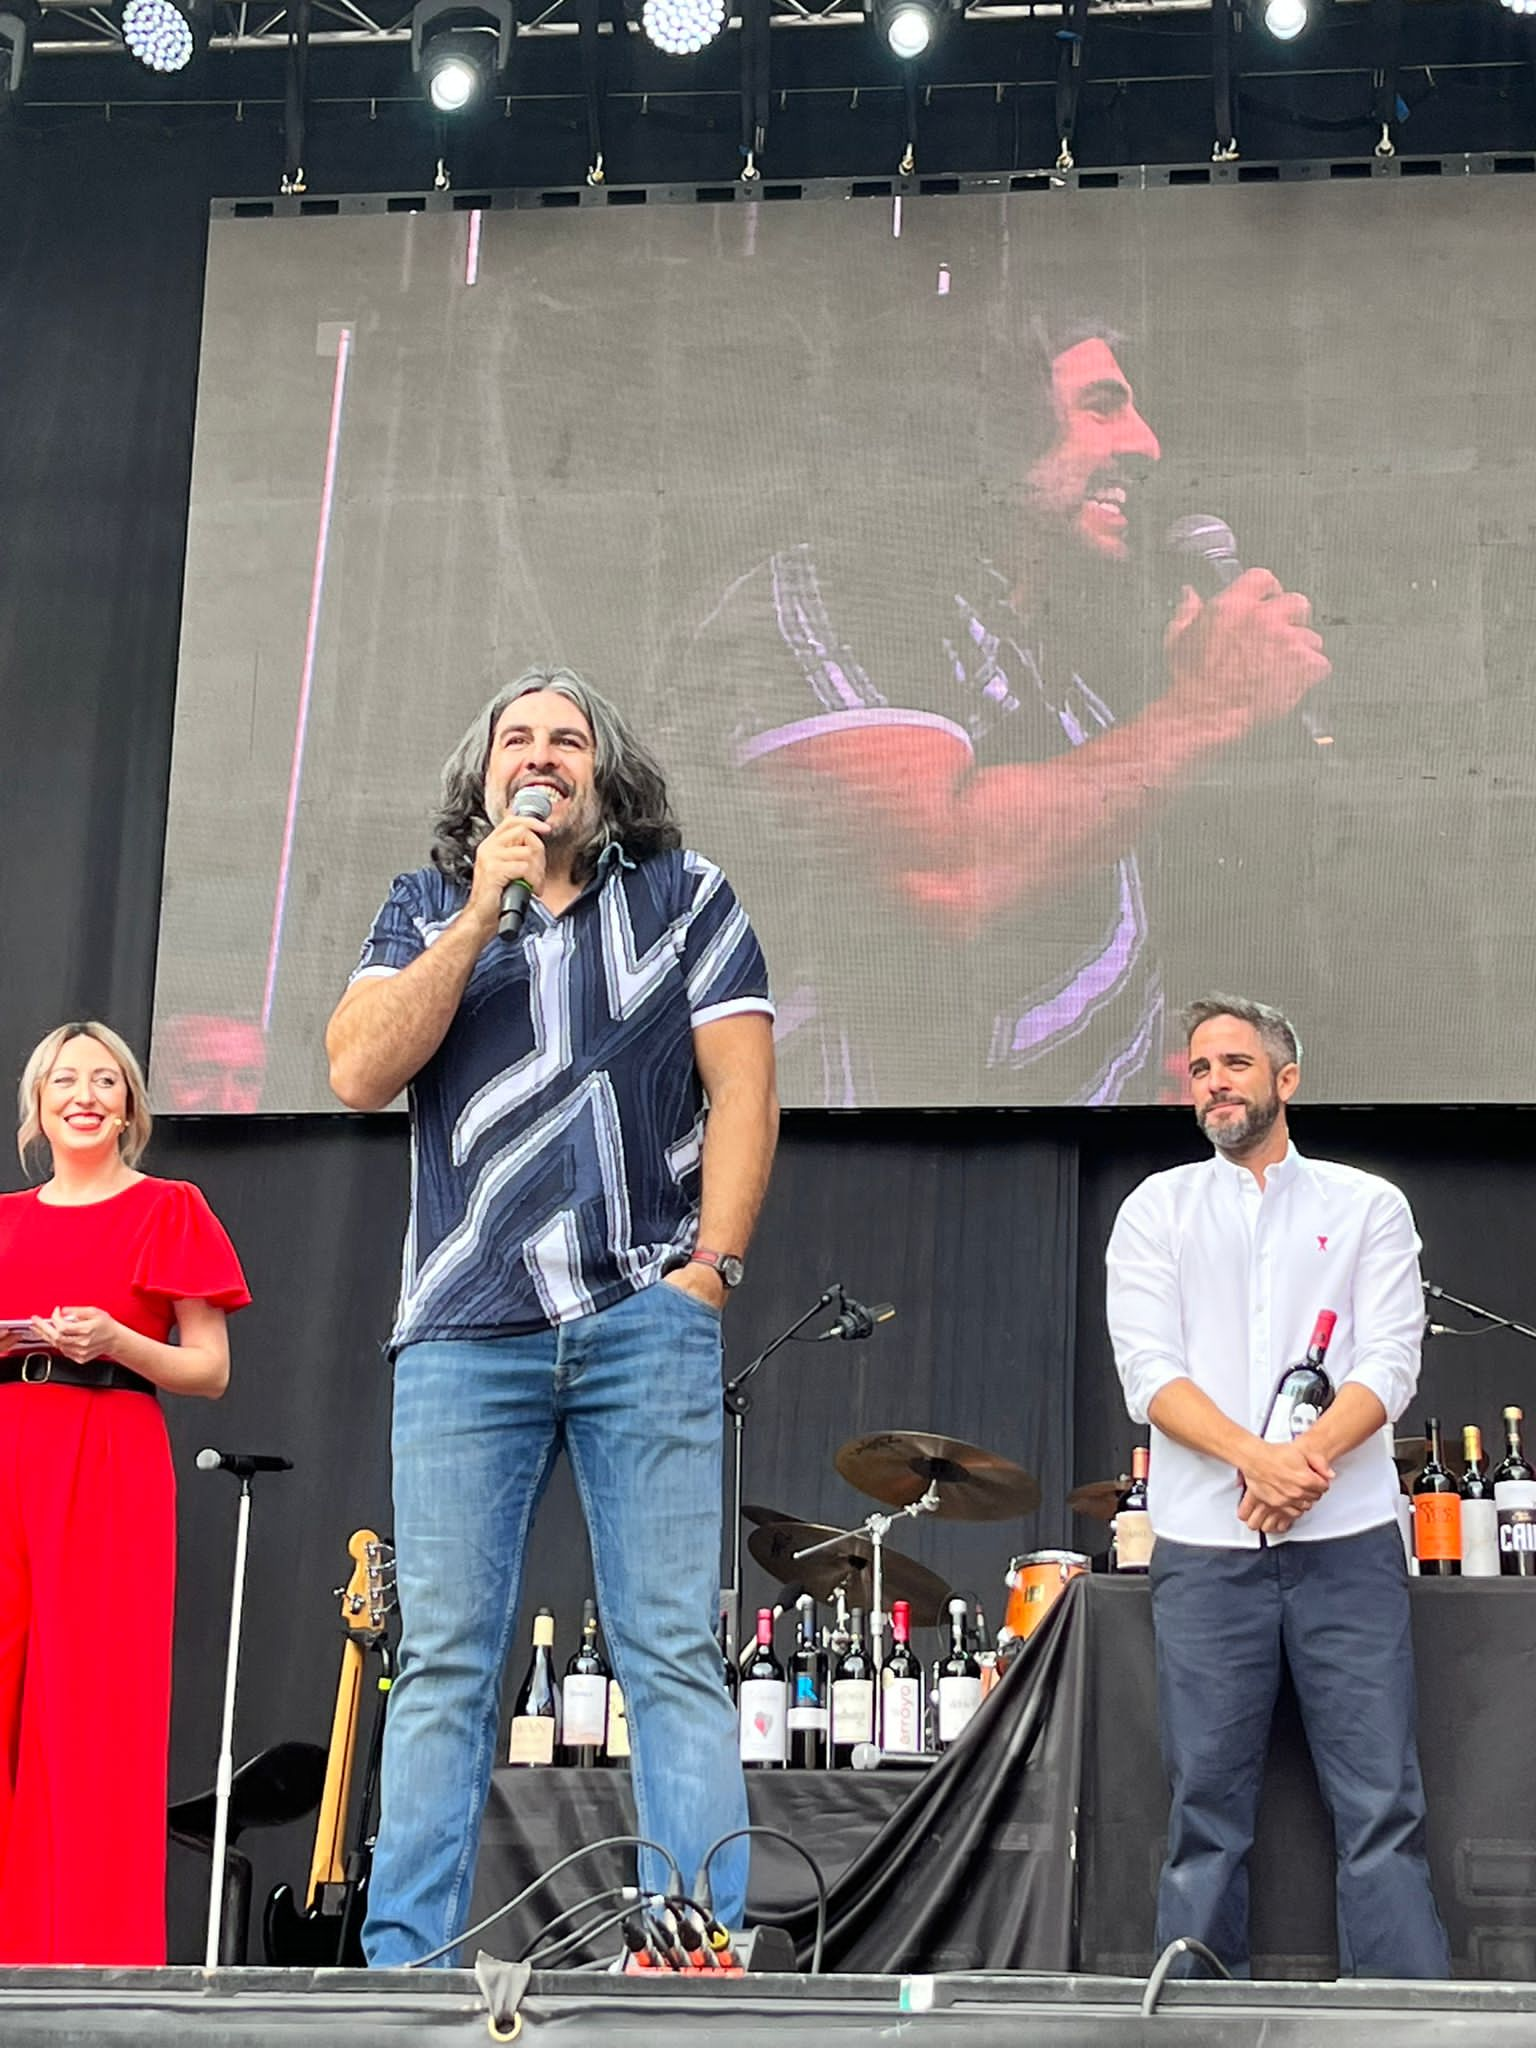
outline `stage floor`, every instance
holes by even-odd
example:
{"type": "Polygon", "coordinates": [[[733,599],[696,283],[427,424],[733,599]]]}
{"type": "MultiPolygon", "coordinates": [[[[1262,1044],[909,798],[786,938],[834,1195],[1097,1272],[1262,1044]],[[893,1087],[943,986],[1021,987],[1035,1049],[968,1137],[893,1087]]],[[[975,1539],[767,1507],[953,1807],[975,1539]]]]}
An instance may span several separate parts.
{"type": "MultiPolygon", "coordinates": [[[[660,1981],[574,1973],[535,1974],[520,1999],[521,2038],[632,2048],[686,2048],[687,2042],[727,2042],[734,2048],[783,2048],[786,2041],[956,2043],[976,2048],[1135,2048],[1404,2048],[1471,2048],[1536,2040],[1536,1984],[1166,1984],[1156,2013],[1144,2017],[1139,1980],[1014,1972],[906,1978],[844,1975],[660,1981]]],[[[201,1970],[181,1968],[158,1971],[0,1970],[0,2040],[6,2048],[70,2048],[89,2042],[137,2048],[313,2048],[354,2041],[410,2048],[512,2038],[512,2027],[493,2037],[487,2030],[492,2010],[474,1972],[201,1970]]]]}

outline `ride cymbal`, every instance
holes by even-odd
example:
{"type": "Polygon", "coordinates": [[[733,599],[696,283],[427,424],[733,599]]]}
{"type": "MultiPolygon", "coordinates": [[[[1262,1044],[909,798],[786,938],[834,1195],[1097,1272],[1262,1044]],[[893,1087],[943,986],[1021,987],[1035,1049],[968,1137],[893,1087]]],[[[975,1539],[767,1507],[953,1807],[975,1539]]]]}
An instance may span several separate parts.
{"type": "Polygon", "coordinates": [[[1131,1484],[1130,1476],[1126,1475],[1117,1480],[1084,1483],[1071,1491],[1067,1497],[1067,1506],[1077,1513],[1093,1519],[1108,1522],[1116,1515],[1120,1498],[1131,1484]]]}
{"type": "Polygon", "coordinates": [[[931,1483],[937,1484],[939,1517],[981,1522],[1031,1514],[1040,1505],[1040,1486],[1022,1467],[977,1445],[927,1432],[881,1432],[848,1442],[835,1455],[836,1470],[858,1490],[892,1506],[905,1507],[921,1499],[931,1483]]]}

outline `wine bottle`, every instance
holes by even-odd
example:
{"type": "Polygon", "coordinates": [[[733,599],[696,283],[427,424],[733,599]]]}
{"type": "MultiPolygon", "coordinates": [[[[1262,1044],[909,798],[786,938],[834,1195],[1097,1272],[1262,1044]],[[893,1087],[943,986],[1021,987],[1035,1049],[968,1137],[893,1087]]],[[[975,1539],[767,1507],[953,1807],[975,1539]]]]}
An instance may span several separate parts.
{"type": "Polygon", "coordinates": [[[1457,1484],[1444,1464],[1440,1419],[1436,1417],[1426,1418],[1427,1458],[1412,1487],[1415,1554],[1421,1576],[1460,1576],[1461,1567],[1461,1500],[1457,1484]]]}
{"type": "Polygon", "coordinates": [[[1148,1507],[1149,1447],[1133,1446],[1131,1483],[1119,1497],[1113,1525],[1114,1566],[1117,1572],[1144,1574],[1148,1571],[1153,1544],[1153,1536],[1148,1507]]]}
{"type": "Polygon", "coordinates": [[[875,1738],[874,1695],[874,1667],[867,1643],[864,1610],[854,1606],[849,1615],[850,1642],[834,1668],[831,1683],[831,1736],[834,1767],[851,1767],[853,1749],[858,1744],[872,1744],[875,1738]]]}
{"type": "Polygon", "coordinates": [[[981,1699],[985,1699],[1000,1681],[1003,1674],[998,1648],[989,1636],[984,1612],[978,1600],[976,1607],[975,1653],[980,1673],[981,1699]]]}
{"type": "Polygon", "coordinates": [[[968,1604],[963,1597],[955,1597],[949,1602],[950,1646],[947,1654],[936,1662],[935,1669],[936,1723],[935,1749],[947,1750],[965,1730],[980,1704],[981,1691],[980,1668],[969,1647],[967,1626],[968,1604]]]}
{"type": "Polygon", "coordinates": [[[729,1626],[727,1614],[723,1610],[717,1620],[716,1637],[721,1657],[725,1689],[733,1705],[738,1704],[739,1682],[740,1674],[735,1660],[730,1653],[729,1638],[729,1626]]]}
{"type": "Polygon", "coordinates": [[[631,1749],[626,1707],[622,1689],[617,1680],[612,1678],[609,1682],[607,1727],[605,1746],[605,1759],[609,1766],[622,1769],[630,1767],[631,1749]]]}
{"type": "Polygon", "coordinates": [[[598,1646],[598,1623],[595,1603],[590,1599],[584,1601],[581,1634],[578,1646],[568,1662],[561,1690],[561,1762],[568,1766],[586,1768],[600,1767],[605,1760],[610,1670],[598,1646]]]}
{"type": "Polygon", "coordinates": [[[550,1609],[539,1609],[533,1621],[533,1649],[530,1664],[515,1697],[509,1743],[509,1764],[521,1766],[546,1766],[554,1764],[559,1734],[559,1701],[553,1654],[555,1623],[550,1609]]]}
{"type": "Polygon", "coordinates": [[[818,1769],[826,1765],[829,1734],[828,1681],[827,1660],[818,1639],[816,1601],[808,1593],[797,1600],[798,1626],[797,1639],[789,1670],[789,1702],[787,1716],[791,1764],[797,1768],[818,1769]]]}
{"type": "Polygon", "coordinates": [[[1262,1434],[1266,1442],[1286,1444],[1305,1432],[1332,1403],[1334,1390],[1324,1364],[1337,1321],[1337,1312],[1325,1309],[1319,1313],[1303,1361],[1286,1369],[1276,1387],[1262,1434]]]}
{"type": "Polygon", "coordinates": [[[892,1604],[893,1643],[890,1655],[881,1670],[879,1691],[880,1725],[878,1740],[883,1752],[894,1755],[921,1754],[923,1749],[923,1670],[911,1646],[910,1602],[897,1601],[892,1604]]]}
{"type": "Polygon", "coordinates": [[[742,1672],[739,1691],[739,1754],[744,1766],[760,1768],[784,1768],[787,1762],[787,1689],[784,1668],[773,1650],[773,1610],[766,1608],[758,1610],[756,1639],[750,1656],[742,1672]]]}
{"type": "Polygon", "coordinates": [[[1491,1482],[1486,1473],[1481,1430],[1476,1425],[1463,1428],[1464,1472],[1460,1488],[1462,1525],[1462,1575],[1468,1577],[1499,1576],[1500,1572],[1496,1509],[1491,1482]]]}
{"type": "Polygon", "coordinates": [[[1536,1473],[1522,1451],[1523,1410],[1513,1405],[1502,1410],[1507,1452],[1493,1474],[1493,1490],[1497,1519],[1501,1574],[1509,1576],[1536,1576],[1536,1473]]]}

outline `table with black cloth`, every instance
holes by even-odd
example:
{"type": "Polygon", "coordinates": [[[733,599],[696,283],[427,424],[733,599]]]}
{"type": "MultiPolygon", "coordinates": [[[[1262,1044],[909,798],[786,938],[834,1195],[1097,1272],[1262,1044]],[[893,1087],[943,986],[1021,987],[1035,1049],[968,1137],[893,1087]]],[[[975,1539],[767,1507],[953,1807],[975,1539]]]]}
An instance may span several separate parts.
{"type": "MultiPolygon", "coordinates": [[[[1146,1580],[1088,1576],[1072,1581],[954,1750],[928,1772],[748,1772],[752,1820],[787,1832],[820,1862],[830,1891],[826,1968],[877,1972],[1020,1968],[1142,1974],[1150,1967],[1155,1888],[1168,1810],[1158,1747],[1150,1608],[1146,1580]]],[[[1536,1582],[1414,1582],[1412,1599],[1432,1871],[1458,1977],[1536,1979],[1536,1582]]],[[[1336,1972],[1332,1838],[1305,1749],[1294,1699],[1285,1688],[1277,1711],[1251,1873],[1254,1974],[1327,1978],[1336,1972]]],[[[502,1769],[495,1774],[476,1875],[473,1917],[487,1913],[574,1847],[635,1825],[628,1772],[502,1769]]],[[[586,1857],[481,1940],[492,1953],[516,1957],[555,1913],[605,1886],[633,1880],[621,1851],[586,1857]]],[[[749,1918],[790,1927],[806,1957],[813,1925],[810,1875],[791,1848],[762,1838],[754,1843],[749,1918]]],[[[618,1952],[611,1932],[598,1951],[618,1952]]]]}

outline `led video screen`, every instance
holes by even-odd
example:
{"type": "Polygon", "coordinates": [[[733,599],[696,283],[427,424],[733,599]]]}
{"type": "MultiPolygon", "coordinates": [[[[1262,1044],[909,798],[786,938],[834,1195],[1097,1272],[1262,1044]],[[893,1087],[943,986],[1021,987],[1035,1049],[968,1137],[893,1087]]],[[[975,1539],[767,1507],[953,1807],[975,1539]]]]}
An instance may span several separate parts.
{"type": "Polygon", "coordinates": [[[1489,179],[1222,187],[214,221],[210,243],[154,1035],[153,1091],[161,1109],[303,1112],[330,1109],[322,1030],[394,874],[426,864],[441,765],[493,689],[534,665],[569,665],[613,699],[664,768],[686,840],[722,864],[761,934],[774,983],[783,1100],[798,1106],[1104,1105],[1179,1099],[1178,1005],[1213,987],[1279,1002],[1299,1025],[1314,1101],[1532,1101],[1536,1056],[1520,1025],[1536,965],[1536,557],[1536,274],[1527,259],[1526,194],[1489,179]]]}

